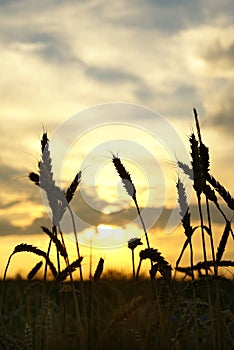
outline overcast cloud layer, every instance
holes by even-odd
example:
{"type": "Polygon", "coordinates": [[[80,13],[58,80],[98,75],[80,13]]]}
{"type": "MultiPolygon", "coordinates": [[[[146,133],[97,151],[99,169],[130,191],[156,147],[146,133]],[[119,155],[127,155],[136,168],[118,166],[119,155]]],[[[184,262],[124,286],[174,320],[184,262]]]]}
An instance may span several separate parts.
{"type": "MultiPolygon", "coordinates": [[[[27,175],[30,170],[36,171],[39,157],[39,139],[43,126],[51,133],[66,119],[85,108],[98,104],[119,101],[139,104],[157,110],[180,132],[185,143],[192,124],[192,108],[196,107],[199,111],[205,137],[211,150],[213,172],[232,192],[234,167],[233,156],[233,118],[234,102],[233,95],[234,26],[233,21],[234,5],[233,1],[154,1],[114,2],[101,1],[0,1],[0,38],[1,62],[0,69],[1,165],[1,234],[20,233],[35,233],[35,223],[39,226],[44,214],[37,188],[28,182],[27,175]]],[[[131,116],[133,125],[137,116],[131,116]]],[[[176,170],[172,182],[176,180],[176,170]]],[[[94,224],[99,224],[96,218],[94,224]]]]}

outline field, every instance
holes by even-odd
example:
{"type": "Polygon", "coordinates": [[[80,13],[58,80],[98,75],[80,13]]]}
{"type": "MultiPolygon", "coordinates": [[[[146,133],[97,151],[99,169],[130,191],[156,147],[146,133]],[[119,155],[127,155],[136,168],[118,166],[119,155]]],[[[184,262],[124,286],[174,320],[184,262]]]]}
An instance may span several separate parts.
{"type": "Polygon", "coordinates": [[[3,308],[3,318],[6,334],[1,330],[1,349],[102,349],[106,348],[119,349],[209,349],[219,348],[233,349],[233,339],[234,335],[233,314],[234,309],[233,300],[234,286],[233,281],[222,279],[210,282],[213,319],[213,326],[210,320],[206,284],[199,282],[193,284],[189,282],[174,282],[168,286],[161,280],[156,283],[158,298],[154,300],[149,279],[139,279],[138,284],[138,289],[136,294],[134,281],[121,275],[109,275],[94,283],[87,282],[81,287],[80,283],[75,284],[75,291],[78,302],[79,312],[79,318],[77,317],[74,306],[73,292],[70,283],[59,284],[39,281],[32,282],[21,280],[6,281],[3,308]],[[212,325],[216,331],[212,336],[212,325]],[[217,299],[217,289],[219,298],[217,299]]]}
{"type": "Polygon", "coordinates": [[[234,262],[222,259],[226,248],[234,238],[231,223],[234,207],[234,199],[221,183],[210,174],[209,149],[203,144],[196,110],[194,110],[197,134],[192,133],[189,139],[191,151],[191,164],[188,165],[178,161],[177,167],[192,180],[199,216],[199,223],[194,226],[189,206],[187,202],[186,189],[179,177],[177,182],[178,200],[181,218],[181,229],[184,234],[185,239],[175,267],[170,264],[157,249],[152,247],[137,200],[137,192],[132,179],[134,174],[129,174],[119,157],[113,155],[113,164],[136,208],[145,238],[146,248],[139,238],[133,238],[127,244],[132,257],[132,276],[126,276],[113,272],[103,273],[103,261],[101,257],[94,274],[90,273],[89,279],[84,281],[82,269],[82,259],[73,214],[69,205],[80,184],[82,173],[78,173],[69,187],[64,191],[57,186],[53,178],[52,163],[50,156],[49,141],[45,131],[41,140],[41,159],[38,165],[38,173],[31,172],[28,177],[34,184],[45,191],[52,214],[51,228],[42,227],[43,232],[51,239],[46,252],[27,243],[17,245],[10,256],[1,282],[0,309],[0,349],[48,350],[59,349],[157,349],[207,349],[234,349],[234,280],[222,277],[220,267],[225,267],[232,273],[234,262]],[[7,272],[13,256],[19,252],[35,254],[41,259],[28,274],[28,280],[17,279],[11,280],[7,279],[7,272]],[[70,213],[74,234],[77,259],[70,263],[60,223],[66,210],[70,213]],[[216,248],[214,244],[210,209],[211,205],[215,207],[223,222],[223,232],[216,248]],[[200,234],[202,245],[203,261],[198,262],[194,261],[193,233],[200,234]],[[190,262],[189,266],[181,266],[181,260],[185,250],[189,250],[190,262]],[[148,261],[150,268],[149,274],[143,277],[140,273],[143,261],[148,261]],[[56,247],[57,255],[56,261],[51,261],[50,254],[52,245],[56,247]],[[207,260],[208,245],[213,259],[207,260]],[[138,257],[134,251],[142,247],[138,257]],[[183,275],[183,279],[177,279],[178,272],[183,275]],[[80,279],[74,278],[75,270],[80,279]],[[38,271],[42,272],[39,278],[38,271]]]}

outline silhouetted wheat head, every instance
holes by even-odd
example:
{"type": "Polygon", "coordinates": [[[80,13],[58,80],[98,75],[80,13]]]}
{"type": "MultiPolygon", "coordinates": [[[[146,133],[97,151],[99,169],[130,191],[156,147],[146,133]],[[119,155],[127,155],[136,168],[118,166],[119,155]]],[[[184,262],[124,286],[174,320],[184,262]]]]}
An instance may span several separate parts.
{"type": "Polygon", "coordinates": [[[73,273],[75,270],[81,266],[81,263],[83,259],[83,257],[80,257],[80,258],[76,260],[69,265],[62,271],[57,275],[56,280],[57,282],[61,282],[65,280],[69,274],[73,273]]]}
{"type": "Polygon", "coordinates": [[[121,159],[113,155],[112,161],[119,175],[126,190],[129,195],[130,196],[134,199],[135,199],[136,193],[136,189],[129,173],[125,168],[120,160],[121,159]]]}
{"type": "Polygon", "coordinates": [[[27,277],[28,280],[31,281],[40,269],[42,267],[43,263],[42,261],[38,262],[31,270],[28,274],[27,277]]]}
{"type": "Polygon", "coordinates": [[[104,259],[102,258],[100,258],[94,274],[93,279],[96,283],[99,280],[103,271],[104,265],[104,259]]]}
{"type": "Polygon", "coordinates": [[[136,189],[134,185],[130,175],[125,168],[120,159],[114,155],[113,156],[112,160],[116,170],[118,173],[127,192],[133,199],[136,206],[137,211],[142,225],[144,231],[147,244],[148,248],[150,248],[150,245],[148,236],[145,224],[144,223],[139,207],[136,196],[136,189]]]}
{"type": "Polygon", "coordinates": [[[10,256],[4,273],[4,277],[3,279],[5,280],[8,267],[10,263],[10,261],[14,254],[22,252],[30,252],[39,256],[42,256],[46,261],[46,262],[50,268],[51,271],[54,277],[56,278],[57,274],[57,271],[54,265],[46,253],[40,249],[29,244],[23,243],[21,243],[14,248],[14,250],[10,256]]]}

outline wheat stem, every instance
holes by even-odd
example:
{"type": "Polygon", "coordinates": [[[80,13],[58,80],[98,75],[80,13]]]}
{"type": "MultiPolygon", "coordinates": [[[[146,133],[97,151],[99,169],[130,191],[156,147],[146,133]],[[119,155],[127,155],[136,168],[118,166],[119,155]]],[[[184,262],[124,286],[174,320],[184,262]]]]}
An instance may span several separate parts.
{"type": "Polygon", "coordinates": [[[135,196],[134,198],[133,198],[133,199],[135,203],[138,214],[143,228],[147,244],[147,245],[150,250],[150,245],[148,236],[147,232],[146,227],[143,220],[140,209],[139,208],[138,203],[135,196]]]}
{"type": "MultiPolygon", "coordinates": [[[[78,258],[79,260],[81,257],[79,247],[79,245],[77,233],[75,221],[73,213],[71,208],[70,207],[69,203],[68,205],[68,209],[71,216],[72,223],[74,236],[75,238],[76,247],[78,258]]],[[[83,277],[81,264],[79,268],[80,274],[80,279],[82,283],[83,281],[83,277]]]]}
{"type": "MultiPolygon", "coordinates": [[[[208,295],[209,313],[210,320],[211,324],[211,328],[213,348],[215,350],[216,346],[214,326],[213,318],[212,305],[210,290],[210,286],[208,282],[208,270],[206,252],[205,240],[203,222],[203,216],[201,206],[201,194],[204,190],[209,172],[209,153],[208,149],[202,142],[199,122],[197,113],[196,109],[193,109],[199,142],[199,146],[198,150],[200,161],[198,159],[198,165],[200,162],[201,167],[200,171],[201,185],[201,191],[196,189],[197,197],[198,201],[199,213],[201,222],[202,242],[203,247],[204,261],[206,266],[205,270],[206,274],[206,282],[208,295]]],[[[213,242],[211,227],[211,222],[209,221],[210,235],[211,239],[212,255],[214,259],[213,242]]],[[[208,213],[208,219],[209,217],[209,206],[206,200],[208,213]]],[[[196,176],[194,173],[194,179],[196,176]]],[[[198,174],[199,177],[199,171],[198,174]]],[[[207,200],[207,196],[206,199],[207,200]]]]}
{"type": "Polygon", "coordinates": [[[212,230],[212,225],[210,213],[209,201],[207,197],[206,198],[206,203],[207,213],[208,223],[210,234],[210,240],[212,256],[212,259],[214,263],[214,274],[217,275],[218,273],[218,268],[216,262],[215,255],[214,244],[212,230]]]}

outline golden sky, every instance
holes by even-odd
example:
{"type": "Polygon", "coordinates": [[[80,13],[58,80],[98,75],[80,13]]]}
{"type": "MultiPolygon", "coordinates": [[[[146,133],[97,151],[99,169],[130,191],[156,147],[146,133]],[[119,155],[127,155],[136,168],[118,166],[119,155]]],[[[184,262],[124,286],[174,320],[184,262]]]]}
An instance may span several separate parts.
{"type": "MultiPolygon", "coordinates": [[[[126,245],[131,236],[141,236],[142,230],[132,202],[126,193],[111,162],[111,153],[118,154],[131,174],[137,190],[137,197],[144,217],[149,226],[152,242],[173,265],[178,256],[184,239],[182,230],[178,228],[171,232],[168,222],[171,212],[175,212],[174,219],[178,227],[178,214],[174,208],[176,204],[176,184],[178,173],[175,163],[176,157],[185,161],[189,158],[188,135],[195,129],[192,108],[197,107],[202,128],[203,140],[210,149],[211,172],[232,194],[234,182],[233,141],[232,128],[234,124],[233,73],[234,46],[233,1],[157,1],[111,2],[103,0],[91,1],[0,1],[0,92],[1,96],[0,111],[1,124],[0,155],[1,178],[0,217],[0,277],[10,253],[16,244],[23,242],[31,243],[46,249],[48,238],[41,235],[40,225],[51,225],[38,188],[29,181],[27,176],[30,171],[37,171],[37,163],[40,158],[40,138],[44,127],[47,131],[53,147],[55,180],[65,189],[79,170],[83,171],[80,192],[73,200],[73,211],[83,219],[79,223],[79,236],[81,241],[92,234],[94,262],[101,256],[106,258],[105,266],[126,269],[130,269],[130,258],[126,245]],[[112,249],[107,249],[106,237],[116,237],[112,249]]],[[[31,264],[23,254],[9,273],[28,270],[31,264]]],[[[217,228],[217,243],[223,229],[220,219],[214,215],[214,223],[217,228]]],[[[229,241],[228,258],[233,259],[233,242],[229,241]]],[[[89,250],[84,247],[83,254],[88,262],[89,250]]],[[[191,191],[191,183],[187,182],[187,190],[191,191]]],[[[195,209],[194,222],[198,219],[195,209]]],[[[234,214],[228,211],[229,219],[234,214]]]]}

